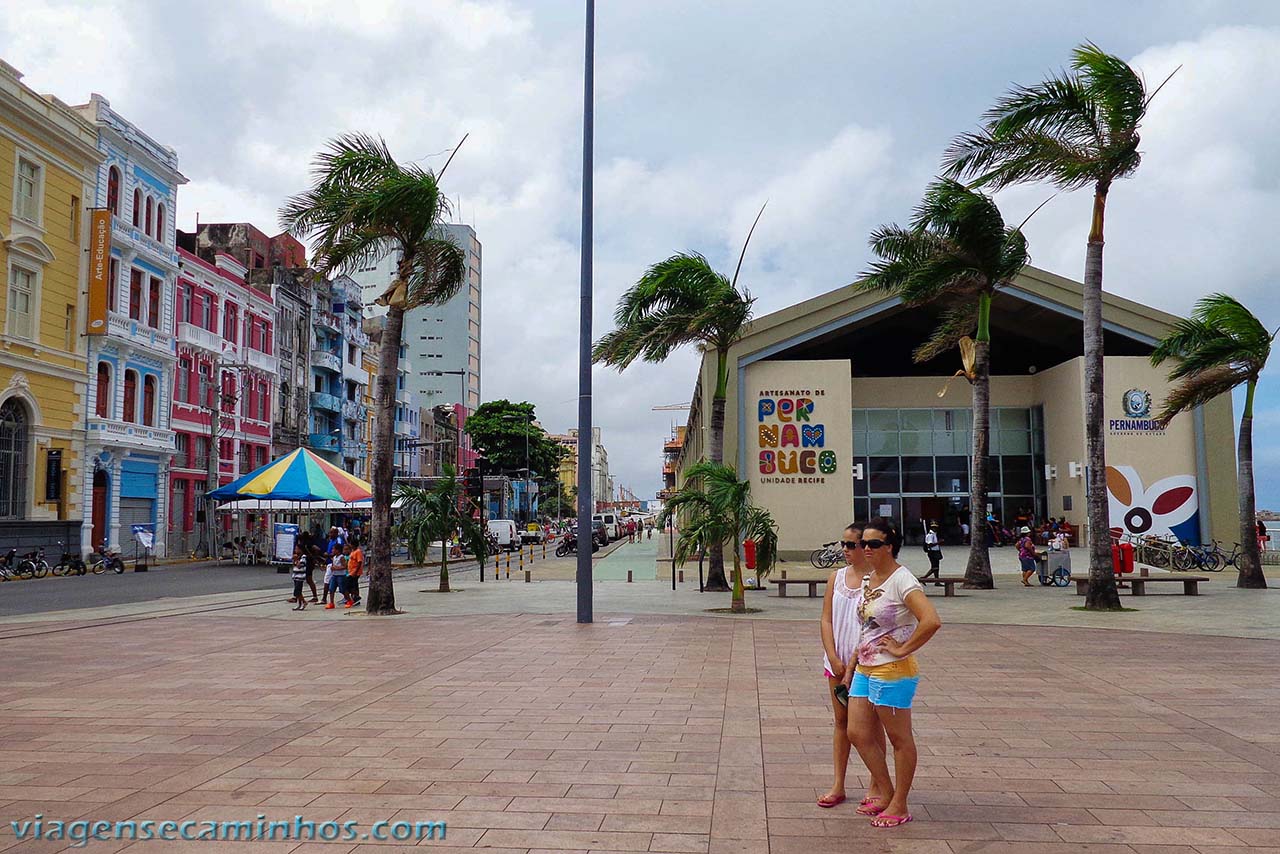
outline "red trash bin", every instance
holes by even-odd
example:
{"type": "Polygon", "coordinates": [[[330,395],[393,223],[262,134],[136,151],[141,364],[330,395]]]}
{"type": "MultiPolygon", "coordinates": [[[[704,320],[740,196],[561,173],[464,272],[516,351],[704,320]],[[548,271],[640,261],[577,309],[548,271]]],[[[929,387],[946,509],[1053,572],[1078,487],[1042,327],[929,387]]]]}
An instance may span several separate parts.
{"type": "Polygon", "coordinates": [[[1112,544],[1112,551],[1113,571],[1115,575],[1130,574],[1135,570],[1134,546],[1126,541],[1112,544]]]}
{"type": "Polygon", "coordinates": [[[746,568],[752,570],[756,569],[756,543],[751,539],[746,539],[743,544],[746,568]]]}

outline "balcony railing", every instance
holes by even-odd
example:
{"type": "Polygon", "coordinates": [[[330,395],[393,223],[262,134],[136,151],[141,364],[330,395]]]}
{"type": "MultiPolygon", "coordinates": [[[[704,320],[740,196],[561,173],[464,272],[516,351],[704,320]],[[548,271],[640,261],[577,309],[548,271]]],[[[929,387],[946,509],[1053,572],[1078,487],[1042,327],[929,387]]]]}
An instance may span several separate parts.
{"type": "Polygon", "coordinates": [[[342,363],[341,359],[338,355],[325,350],[314,349],[311,353],[311,358],[312,366],[338,373],[342,373],[342,363]]]}
{"type": "Polygon", "coordinates": [[[312,392],[310,397],[312,408],[336,413],[341,411],[341,400],[337,396],[321,392],[312,392]]]}
{"type": "Polygon", "coordinates": [[[158,330],[147,326],[127,316],[114,311],[109,313],[109,333],[114,336],[131,341],[167,354],[173,354],[175,350],[175,338],[158,330]]]}
{"type": "Polygon", "coordinates": [[[256,368],[270,374],[275,374],[277,371],[277,360],[275,356],[250,348],[246,347],[242,352],[245,362],[252,367],[256,368]]]}
{"type": "Polygon", "coordinates": [[[89,418],[88,427],[90,441],[94,440],[127,445],[131,447],[160,451],[176,451],[176,432],[170,430],[133,423],[104,420],[96,417],[89,418]]]}
{"type": "Polygon", "coordinates": [[[401,420],[395,420],[395,435],[403,437],[412,437],[415,429],[409,421],[401,420]]]}
{"type": "Polygon", "coordinates": [[[360,385],[367,385],[369,381],[369,373],[362,368],[356,365],[345,363],[342,368],[342,372],[344,380],[350,380],[355,382],[360,385]]]}
{"type": "Polygon", "coordinates": [[[350,420],[363,421],[368,419],[368,408],[357,401],[343,400],[341,412],[344,418],[350,420]]]}
{"type": "Polygon", "coordinates": [[[181,321],[177,326],[177,338],[179,342],[206,350],[219,355],[234,352],[236,346],[224,340],[220,335],[193,324],[181,321]]]}
{"type": "Polygon", "coordinates": [[[338,318],[330,312],[322,310],[313,311],[313,321],[316,326],[335,332],[341,332],[341,326],[338,318]]]}
{"type": "Polygon", "coordinates": [[[341,447],[341,440],[339,436],[333,434],[319,433],[313,433],[308,435],[307,440],[308,445],[314,450],[326,452],[338,452],[341,447]]]}
{"type": "Polygon", "coordinates": [[[342,453],[345,458],[352,458],[361,459],[367,457],[367,448],[363,441],[347,439],[342,442],[342,453]]]}

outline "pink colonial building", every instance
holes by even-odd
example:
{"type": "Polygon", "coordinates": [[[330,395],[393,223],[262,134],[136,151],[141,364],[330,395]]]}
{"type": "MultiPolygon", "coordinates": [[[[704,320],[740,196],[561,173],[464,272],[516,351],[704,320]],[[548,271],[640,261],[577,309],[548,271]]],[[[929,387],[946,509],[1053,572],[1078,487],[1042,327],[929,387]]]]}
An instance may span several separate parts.
{"type": "MultiPolygon", "coordinates": [[[[278,384],[274,339],[275,308],[270,294],[246,285],[246,267],[229,254],[217,253],[212,264],[189,251],[194,245],[193,236],[180,234],[176,308],[177,361],[172,399],[171,423],[176,435],[176,452],[170,467],[169,539],[174,553],[194,551],[204,535],[204,495],[212,478],[221,486],[269,461],[272,441],[273,393],[278,384]]],[[[241,517],[239,521],[249,529],[261,524],[261,519],[241,517]]],[[[225,520],[219,542],[231,525],[225,520]]]]}

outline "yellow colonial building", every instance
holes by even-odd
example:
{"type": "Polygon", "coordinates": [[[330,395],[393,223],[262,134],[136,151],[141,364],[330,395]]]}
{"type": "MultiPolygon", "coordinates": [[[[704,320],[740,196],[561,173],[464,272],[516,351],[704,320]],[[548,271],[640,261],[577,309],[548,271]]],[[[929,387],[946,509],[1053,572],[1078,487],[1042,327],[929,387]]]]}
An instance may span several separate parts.
{"type": "Polygon", "coordinates": [[[85,201],[93,198],[97,166],[101,161],[95,128],[62,102],[24,86],[17,70],[0,60],[0,273],[4,282],[0,302],[4,325],[0,333],[0,546],[25,551],[44,544],[56,561],[58,541],[77,552],[84,509],[83,483],[87,346],[85,336],[88,227],[85,201]]]}

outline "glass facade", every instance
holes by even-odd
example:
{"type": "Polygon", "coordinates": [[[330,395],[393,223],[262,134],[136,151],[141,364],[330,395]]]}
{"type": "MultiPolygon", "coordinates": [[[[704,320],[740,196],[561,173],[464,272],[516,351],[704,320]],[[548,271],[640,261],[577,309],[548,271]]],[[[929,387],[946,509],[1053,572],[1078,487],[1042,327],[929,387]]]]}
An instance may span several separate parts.
{"type": "MultiPolygon", "coordinates": [[[[970,409],[853,409],[853,463],[863,465],[863,477],[855,480],[854,518],[865,519],[875,515],[889,515],[897,521],[908,543],[922,542],[924,520],[940,522],[944,542],[959,543],[962,535],[960,524],[968,519],[969,504],[972,413],[970,409]]],[[[1040,408],[991,408],[988,480],[988,500],[993,513],[1007,523],[1025,511],[1042,518],[1045,505],[1043,416],[1040,408]]]]}

